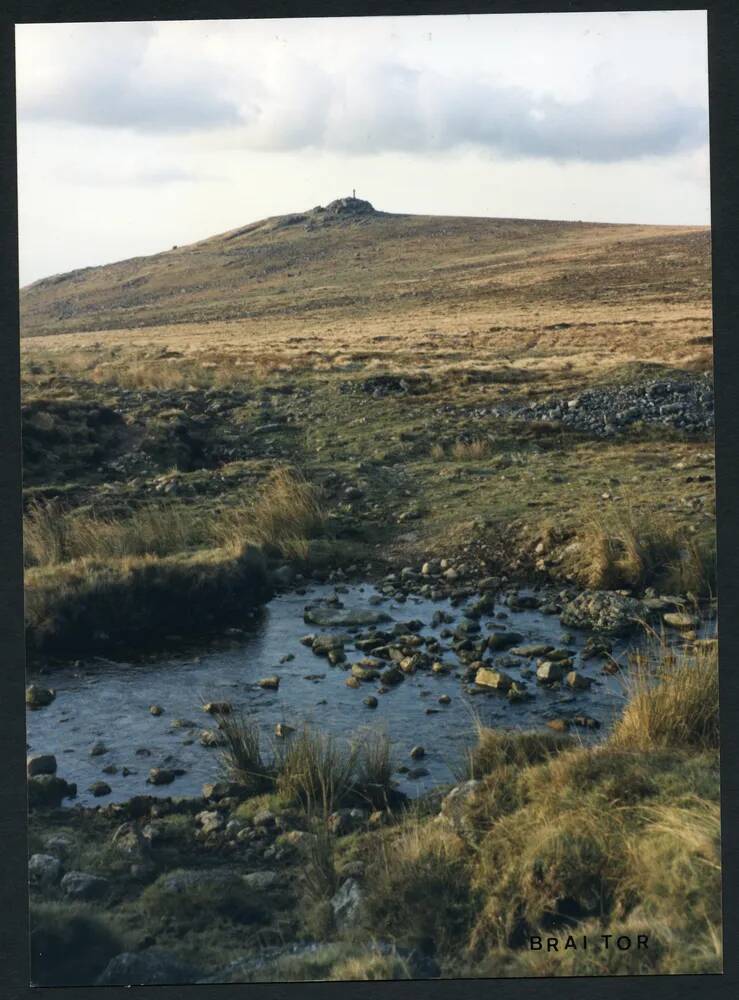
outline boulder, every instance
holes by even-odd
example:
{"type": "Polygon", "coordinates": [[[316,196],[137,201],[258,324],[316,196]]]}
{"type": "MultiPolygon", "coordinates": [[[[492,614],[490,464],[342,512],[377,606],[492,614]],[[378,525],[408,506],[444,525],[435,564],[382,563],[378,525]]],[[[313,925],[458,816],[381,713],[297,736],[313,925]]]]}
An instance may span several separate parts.
{"type": "Polygon", "coordinates": [[[274,690],[279,689],[280,679],[278,676],[274,675],[258,680],[257,685],[263,689],[274,690]]]}
{"type": "Polygon", "coordinates": [[[589,689],[592,683],[592,679],[583,675],[575,670],[572,670],[566,674],[566,681],[569,687],[578,690],[585,690],[589,689]]]}
{"type": "Polygon", "coordinates": [[[701,621],[698,616],[686,613],[674,612],[668,612],[663,615],[663,620],[665,624],[674,628],[689,630],[697,628],[701,621]]]}
{"type": "Polygon", "coordinates": [[[323,627],[345,627],[377,625],[391,621],[391,617],[385,612],[360,609],[340,609],[316,607],[304,609],[304,621],[308,624],[313,624],[323,627]]]}
{"type": "Polygon", "coordinates": [[[272,887],[278,881],[278,876],[276,872],[271,870],[264,870],[251,873],[243,876],[243,882],[251,889],[258,891],[263,891],[272,887]]]}
{"type": "Polygon", "coordinates": [[[362,902],[362,894],[359,882],[356,878],[348,878],[331,899],[330,903],[337,928],[341,930],[353,927],[357,924],[360,915],[362,902]]]}
{"type": "Polygon", "coordinates": [[[66,874],[61,881],[61,887],[66,896],[75,900],[99,900],[105,898],[111,889],[111,882],[106,878],[78,871],[74,871],[66,874]]]}
{"type": "Polygon", "coordinates": [[[49,754],[40,754],[38,755],[29,755],[27,758],[27,776],[30,778],[39,775],[52,775],[56,773],[57,767],[56,756],[49,754]]]}
{"type": "Polygon", "coordinates": [[[111,788],[105,781],[97,781],[90,786],[88,790],[95,797],[102,797],[111,793],[111,788]]]}
{"type": "Polygon", "coordinates": [[[39,775],[29,779],[28,784],[29,808],[56,808],[60,806],[63,799],[75,797],[77,793],[77,786],[73,783],[69,783],[55,775],[39,775]]]}
{"type": "Polygon", "coordinates": [[[26,688],[25,697],[26,704],[29,708],[36,709],[47,706],[53,702],[56,696],[56,692],[52,689],[47,688],[35,684],[31,684],[26,688]]]}
{"type": "Polygon", "coordinates": [[[491,632],[487,639],[487,648],[492,651],[504,650],[516,645],[522,641],[523,637],[521,634],[513,631],[501,631],[497,630],[491,632]]]}
{"type": "Polygon", "coordinates": [[[219,831],[224,827],[225,823],[224,817],[220,812],[214,811],[202,811],[196,815],[195,819],[200,824],[201,828],[205,834],[209,834],[219,831]]]}
{"type": "Polygon", "coordinates": [[[537,668],[536,675],[538,680],[543,683],[553,683],[561,680],[564,674],[562,667],[559,663],[548,661],[542,661],[537,668]]]}
{"type": "Polygon", "coordinates": [[[62,877],[62,864],[58,857],[47,854],[35,854],[30,857],[28,865],[29,882],[33,885],[46,888],[56,885],[62,877]]]}
{"type": "Polygon", "coordinates": [[[564,604],[560,618],[562,624],[568,627],[587,629],[607,635],[625,635],[636,629],[647,616],[648,610],[641,601],[612,591],[584,591],[571,600],[564,604]]]}
{"type": "Polygon", "coordinates": [[[147,784],[158,785],[163,785],[172,783],[175,779],[175,775],[174,772],[165,768],[152,768],[147,779],[147,784]]]}
{"type": "Polygon", "coordinates": [[[497,690],[506,691],[511,687],[513,680],[510,676],[501,671],[495,670],[485,667],[481,667],[475,672],[474,682],[478,685],[492,688],[497,690]]]}
{"type": "Polygon", "coordinates": [[[100,986],[118,985],[125,986],[148,985],[187,984],[196,982],[202,974],[198,969],[182,961],[163,949],[151,948],[135,953],[125,952],[112,958],[97,980],[95,985],[100,986]]]}

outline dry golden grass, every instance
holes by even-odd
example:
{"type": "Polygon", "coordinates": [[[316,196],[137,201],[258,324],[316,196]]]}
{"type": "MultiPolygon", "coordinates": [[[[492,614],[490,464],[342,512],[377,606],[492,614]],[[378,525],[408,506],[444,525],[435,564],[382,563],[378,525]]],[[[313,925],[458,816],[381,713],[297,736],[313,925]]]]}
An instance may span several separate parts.
{"type": "Polygon", "coordinates": [[[662,748],[719,748],[719,690],[717,642],[702,643],[685,649],[672,648],[663,638],[643,653],[634,656],[627,675],[627,705],[610,738],[612,746],[635,751],[662,748]]]}

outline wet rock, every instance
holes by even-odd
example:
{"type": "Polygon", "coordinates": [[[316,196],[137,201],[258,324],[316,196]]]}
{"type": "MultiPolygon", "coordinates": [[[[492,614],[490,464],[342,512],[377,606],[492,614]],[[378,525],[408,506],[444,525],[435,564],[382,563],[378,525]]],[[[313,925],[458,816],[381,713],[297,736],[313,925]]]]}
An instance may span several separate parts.
{"type": "Polygon", "coordinates": [[[596,729],[600,728],[600,721],[594,718],[586,715],[575,715],[572,720],[573,724],[583,728],[592,729],[596,729]]]}
{"type": "Polygon", "coordinates": [[[391,621],[390,616],[384,612],[359,609],[337,609],[315,607],[304,610],[304,621],[308,624],[314,624],[323,627],[343,627],[376,625],[391,621]]]}
{"type": "Polygon", "coordinates": [[[358,663],[352,664],[351,671],[353,677],[360,681],[367,682],[373,681],[377,679],[380,672],[376,664],[372,662],[363,661],[358,663]]]}
{"type": "Polygon", "coordinates": [[[408,779],[415,780],[428,776],[430,772],[429,772],[427,768],[421,767],[417,767],[415,768],[411,768],[407,771],[406,775],[408,779]]]}
{"type": "Polygon", "coordinates": [[[345,682],[345,686],[356,689],[361,687],[361,682],[357,677],[353,676],[349,676],[345,682]]]}
{"type": "Polygon", "coordinates": [[[420,759],[424,757],[426,752],[424,746],[418,745],[413,747],[410,751],[410,757],[413,759],[420,759]]]}
{"type": "Polygon", "coordinates": [[[378,704],[378,699],[373,696],[369,696],[364,699],[364,703],[367,707],[372,709],[377,708],[378,704]]]}
{"type": "Polygon", "coordinates": [[[607,635],[625,635],[637,628],[640,621],[645,619],[647,612],[642,602],[630,597],[611,591],[584,591],[563,606],[561,617],[562,624],[568,627],[589,629],[607,635]]]}
{"type": "Polygon", "coordinates": [[[511,686],[513,682],[512,678],[502,671],[491,669],[487,667],[480,667],[476,672],[474,678],[475,684],[482,686],[491,688],[502,691],[507,691],[511,686]]]}
{"type": "Polygon", "coordinates": [[[157,786],[159,786],[172,783],[175,779],[175,775],[173,771],[165,768],[152,768],[147,779],[147,783],[157,786]]]}
{"type": "Polygon", "coordinates": [[[547,727],[559,733],[566,733],[569,729],[569,721],[563,718],[557,718],[546,722],[547,727]]]}
{"type": "Polygon", "coordinates": [[[209,747],[219,747],[225,745],[225,740],[222,734],[216,731],[208,730],[203,730],[199,737],[199,741],[202,746],[209,747]]]}
{"type": "Polygon", "coordinates": [[[56,696],[56,692],[52,689],[47,688],[35,684],[31,684],[26,688],[25,695],[25,700],[26,704],[29,708],[36,709],[47,706],[53,702],[56,696]]]}
{"type": "Polygon", "coordinates": [[[487,648],[492,651],[504,650],[517,645],[522,641],[523,637],[521,634],[513,631],[504,631],[496,630],[491,632],[487,639],[487,648]]]}
{"type": "Polygon", "coordinates": [[[75,783],[70,783],[55,775],[39,775],[29,779],[28,784],[28,790],[29,808],[58,808],[64,798],[73,798],[77,793],[77,787],[75,783]]]}
{"type": "Polygon", "coordinates": [[[231,713],[232,709],[231,703],[224,701],[219,701],[215,702],[209,702],[203,705],[203,711],[212,715],[226,715],[231,713]]]}
{"type": "Polygon", "coordinates": [[[698,616],[686,613],[674,612],[668,612],[663,615],[663,619],[664,623],[674,628],[682,630],[689,630],[697,628],[701,621],[698,616]]]}
{"type": "Polygon", "coordinates": [[[88,790],[95,797],[102,797],[111,794],[111,788],[105,781],[97,781],[90,786],[88,790]]]}
{"type": "Polygon", "coordinates": [[[100,756],[105,754],[108,752],[108,748],[103,741],[97,741],[90,750],[90,756],[100,756]]]}
{"type": "Polygon", "coordinates": [[[279,688],[280,680],[279,676],[268,676],[270,677],[263,678],[257,681],[257,685],[261,688],[271,690],[276,690],[279,688]]]}
{"type": "Polygon", "coordinates": [[[161,716],[163,713],[163,709],[159,704],[154,704],[149,707],[149,711],[152,716],[161,716]]]}
{"type": "Polygon", "coordinates": [[[71,899],[88,901],[95,900],[101,900],[107,896],[111,888],[109,879],[78,871],[74,871],[66,874],[61,881],[61,886],[63,893],[71,899]]]}
{"type": "Polygon", "coordinates": [[[57,767],[56,756],[49,754],[40,754],[38,755],[31,755],[27,757],[27,775],[29,778],[39,775],[52,775],[56,773],[57,767]]]}
{"type": "Polygon", "coordinates": [[[527,658],[544,657],[554,648],[551,645],[539,643],[528,644],[516,646],[510,649],[510,653],[517,656],[527,658]]]}
{"type": "Polygon", "coordinates": [[[35,854],[30,857],[28,865],[29,882],[33,885],[43,888],[49,888],[57,884],[61,880],[63,867],[59,858],[46,854],[35,854]]]}
{"type": "Polygon", "coordinates": [[[536,676],[539,681],[546,684],[560,681],[564,675],[564,671],[559,663],[554,663],[550,661],[544,661],[539,664],[536,671],[536,676]]]}
{"type": "Polygon", "coordinates": [[[122,953],[112,958],[94,985],[101,986],[118,985],[125,986],[146,985],[187,984],[196,982],[203,974],[195,967],[183,962],[167,951],[157,948],[150,948],[143,951],[132,953],[122,953]]]}
{"type": "Polygon", "coordinates": [[[446,694],[442,694],[438,699],[438,703],[446,705],[451,703],[451,697],[446,694]]]}
{"type": "Polygon", "coordinates": [[[566,674],[566,682],[570,688],[578,690],[588,690],[592,684],[592,679],[583,675],[578,672],[573,670],[566,674]]]}
{"type": "Polygon", "coordinates": [[[294,727],[289,726],[285,723],[280,722],[275,725],[275,736],[282,738],[286,738],[295,731],[294,727]]]}
{"type": "Polygon", "coordinates": [[[402,682],[404,678],[403,672],[398,667],[389,667],[381,672],[380,677],[381,682],[385,685],[393,686],[402,682]]]}

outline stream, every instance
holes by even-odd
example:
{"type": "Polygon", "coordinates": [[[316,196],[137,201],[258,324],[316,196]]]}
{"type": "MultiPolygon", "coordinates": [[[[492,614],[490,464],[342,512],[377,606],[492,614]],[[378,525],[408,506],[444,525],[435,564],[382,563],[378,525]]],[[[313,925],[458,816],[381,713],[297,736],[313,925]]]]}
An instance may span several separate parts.
{"type": "MultiPolygon", "coordinates": [[[[484,636],[489,622],[524,635],[524,643],[566,644],[573,651],[575,668],[594,681],[589,690],[573,691],[563,684],[547,688],[531,678],[525,684],[533,699],[515,703],[493,690],[472,694],[460,677],[464,668],[450,648],[442,656],[452,670],[444,675],[420,670],[379,694],[379,682],[362,683],[358,690],[346,686],[347,666],[369,655],[346,643],[347,663],[335,667],[299,641],[308,632],[366,635],[367,629],[307,626],[302,617],[307,604],[333,598],[335,588],[317,584],[301,594],[290,592],[271,600],[253,633],[231,637],[226,647],[195,656],[166,657],[154,663],[87,662],[28,679],[55,689],[57,697],[49,706],[27,713],[27,752],[56,754],[59,776],[78,785],[78,798],[66,802],[86,805],[127,800],[133,795],[196,796],[204,783],[219,779],[219,749],[200,745],[201,731],[216,728],[214,719],[202,709],[206,701],[226,701],[259,724],[269,749],[277,722],[295,727],[305,723],[341,738],[360,738],[365,726],[387,731],[392,744],[395,764],[425,770],[415,778],[398,772],[398,787],[411,797],[454,780],[467,748],[475,742],[475,719],[490,727],[540,729],[550,719],[582,713],[601,722],[599,731],[572,727],[571,733],[586,742],[601,738],[625,704],[623,679],[604,673],[601,658],[581,660],[581,649],[592,633],[563,628],[558,617],[533,610],[512,611],[502,603],[480,620],[484,636]],[[153,787],[145,780],[153,767],[183,770],[170,785],[153,787]],[[104,798],[94,798],[88,788],[103,779],[112,789],[104,798]],[[278,690],[259,688],[258,679],[279,675],[278,690]],[[419,744],[426,749],[422,760],[412,760],[409,751],[419,744]],[[103,742],[106,752],[91,756],[93,745],[103,742]],[[374,710],[363,703],[370,694],[378,700],[374,710]],[[162,715],[151,715],[150,705],[161,705],[162,715]],[[175,719],[194,724],[184,729],[175,719]]],[[[378,627],[391,631],[395,622],[422,621],[421,636],[435,636],[459,622],[463,612],[449,603],[411,596],[402,604],[381,597],[371,584],[340,587],[339,599],[346,608],[386,613],[393,620],[378,627]],[[454,624],[432,626],[432,615],[440,609],[454,616],[454,624]]],[[[493,653],[514,680],[521,681],[521,671],[536,665],[534,660],[493,653]]],[[[629,642],[615,640],[612,656],[623,663],[629,642]]]]}

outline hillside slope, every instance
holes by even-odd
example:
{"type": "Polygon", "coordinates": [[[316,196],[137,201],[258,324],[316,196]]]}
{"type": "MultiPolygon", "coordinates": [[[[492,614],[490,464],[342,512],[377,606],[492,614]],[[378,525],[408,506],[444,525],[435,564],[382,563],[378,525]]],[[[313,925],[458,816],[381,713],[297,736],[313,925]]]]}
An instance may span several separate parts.
{"type": "Polygon", "coordinates": [[[358,199],[341,199],[326,207],[261,221],[166,252],[42,279],[21,290],[22,336],[236,322],[249,325],[289,321],[299,325],[336,320],[355,322],[391,316],[407,323],[455,319],[456,323],[500,322],[500,330],[517,317],[539,318],[559,326],[584,310],[634,316],[677,309],[682,319],[705,321],[710,309],[710,234],[707,228],[631,226],[588,223],[387,214],[358,199]]]}

